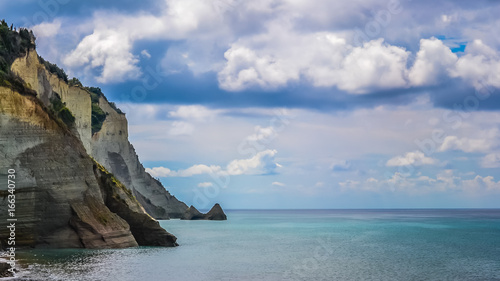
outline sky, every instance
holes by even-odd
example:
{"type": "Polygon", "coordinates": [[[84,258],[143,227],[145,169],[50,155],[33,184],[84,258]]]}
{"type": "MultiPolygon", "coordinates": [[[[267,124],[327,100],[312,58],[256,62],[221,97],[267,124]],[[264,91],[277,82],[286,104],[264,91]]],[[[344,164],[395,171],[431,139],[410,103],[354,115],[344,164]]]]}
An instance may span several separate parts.
{"type": "Polygon", "coordinates": [[[64,68],[70,77],[78,77],[85,85],[98,87],[128,115],[130,139],[147,171],[160,180],[169,191],[184,202],[204,210],[217,202],[227,209],[362,208],[500,208],[500,17],[500,1],[356,0],[346,1],[306,0],[161,0],[131,1],[22,0],[0,2],[1,17],[14,25],[32,28],[37,38],[37,50],[44,58],[64,68]]]}

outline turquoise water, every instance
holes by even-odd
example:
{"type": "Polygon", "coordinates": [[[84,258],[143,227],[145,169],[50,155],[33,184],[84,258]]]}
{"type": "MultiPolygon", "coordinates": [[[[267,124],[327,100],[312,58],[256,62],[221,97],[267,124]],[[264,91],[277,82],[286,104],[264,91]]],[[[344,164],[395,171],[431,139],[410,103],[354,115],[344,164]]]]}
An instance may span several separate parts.
{"type": "Polygon", "coordinates": [[[172,248],[143,247],[119,250],[33,250],[18,255],[30,264],[24,277],[33,280],[250,280],[500,280],[500,210],[297,210],[293,211],[227,211],[228,221],[161,221],[161,225],[177,236],[180,247],[172,248]]]}

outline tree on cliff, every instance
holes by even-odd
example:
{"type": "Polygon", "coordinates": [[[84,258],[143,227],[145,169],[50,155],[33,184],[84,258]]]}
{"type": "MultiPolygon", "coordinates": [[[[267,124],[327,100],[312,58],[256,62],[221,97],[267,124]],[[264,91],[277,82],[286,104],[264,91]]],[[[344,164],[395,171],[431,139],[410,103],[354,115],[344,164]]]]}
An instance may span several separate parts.
{"type": "Polygon", "coordinates": [[[35,38],[32,32],[24,28],[20,28],[19,33],[12,29],[12,26],[9,28],[8,24],[3,19],[0,23],[0,71],[7,73],[10,66],[15,59],[26,54],[29,50],[35,48],[35,44],[34,42],[35,38]]]}
{"type": "Polygon", "coordinates": [[[33,95],[37,95],[25,85],[24,81],[15,74],[10,71],[10,67],[15,59],[26,54],[31,49],[35,48],[34,42],[35,38],[32,32],[22,28],[17,32],[12,25],[9,29],[9,25],[3,19],[0,23],[0,86],[7,87],[17,91],[22,94],[33,95]]]}

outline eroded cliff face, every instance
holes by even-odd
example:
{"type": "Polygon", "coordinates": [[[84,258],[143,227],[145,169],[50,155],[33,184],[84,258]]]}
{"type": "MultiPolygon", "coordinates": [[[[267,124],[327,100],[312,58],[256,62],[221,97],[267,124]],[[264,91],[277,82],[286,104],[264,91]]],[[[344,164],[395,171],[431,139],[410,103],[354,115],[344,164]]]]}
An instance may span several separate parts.
{"type": "Polygon", "coordinates": [[[112,172],[116,177],[120,181],[133,191],[135,196],[149,214],[157,219],[180,218],[186,209],[188,208],[186,204],[180,201],[169,193],[159,182],[151,177],[145,170],[139,160],[135,150],[128,140],[128,124],[124,114],[119,114],[111,107],[106,99],[102,97],[99,100],[99,106],[107,115],[106,119],[103,124],[101,130],[92,136],[91,145],[92,150],[90,154],[108,170],[112,172]]]}
{"type": "Polygon", "coordinates": [[[105,195],[104,201],[111,211],[117,214],[129,223],[130,229],[138,243],[145,246],[177,246],[176,237],[163,229],[156,220],[152,219],[149,214],[147,214],[142,206],[137,200],[129,189],[128,189],[111,174],[106,171],[106,169],[96,162],[94,169],[96,176],[99,180],[101,189],[105,195]]]}
{"type": "MultiPolygon", "coordinates": [[[[7,169],[16,169],[16,246],[71,248],[85,247],[90,248],[116,248],[138,246],[137,242],[131,232],[129,225],[125,220],[109,210],[102,199],[106,196],[102,192],[94,174],[93,163],[79,139],[45,110],[42,103],[34,97],[24,96],[0,86],[0,181],[7,183],[7,169]]],[[[0,214],[7,214],[7,193],[3,184],[0,193],[0,214]]],[[[0,240],[5,246],[8,233],[3,230],[0,234],[0,240]]],[[[0,229],[6,229],[7,220],[1,219],[0,229]]]]}
{"type": "Polygon", "coordinates": [[[128,140],[128,126],[126,117],[112,108],[104,97],[100,97],[99,106],[107,115],[100,131],[92,136],[91,125],[91,101],[90,94],[80,87],[70,86],[55,75],[47,71],[39,61],[37,53],[33,50],[23,57],[16,59],[12,65],[11,69],[24,79],[30,88],[38,92],[38,98],[48,107],[51,99],[57,94],[75,117],[74,133],[79,137],[88,153],[108,170],[116,176],[116,178],[132,190],[137,199],[151,216],[158,219],[180,218],[188,207],[168,192],[161,184],[147,173],[139,160],[135,150],[128,140]]]}
{"type": "Polygon", "coordinates": [[[46,70],[45,66],[40,63],[37,55],[36,50],[31,50],[26,55],[15,60],[11,66],[11,70],[16,73],[27,83],[28,87],[36,91],[38,97],[46,106],[50,106],[50,101],[57,94],[65,104],[75,117],[75,124],[76,134],[82,142],[87,152],[91,150],[90,146],[91,134],[91,99],[89,93],[83,89],[75,86],[70,86],[64,81],[60,79],[55,75],[46,70]]]}
{"type": "MultiPolygon", "coordinates": [[[[154,246],[177,246],[176,237],[164,230],[155,219],[148,215],[132,192],[89,155],[96,150],[95,156],[121,174],[127,175],[130,183],[138,183],[130,178],[134,176],[141,177],[150,176],[140,173],[144,170],[128,140],[126,118],[111,108],[104,98],[103,105],[110,117],[104,125],[103,138],[91,139],[91,96],[85,89],[71,86],[44,68],[34,50],[29,50],[26,55],[14,61],[10,68],[25,81],[27,86],[36,92],[36,96],[22,95],[8,88],[0,87],[0,181],[7,183],[7,170],[16,169],[16,247],[85,248],[121,248],[141,245],[154,246]],[[75,122],[69,128],[48,109],[57,96],[75,117],[75,122]],[[106,146],[100,149],[93,147],[102,144],[106,146]],[[114,159],[126,159],[121,162],[114,159]]],[[[0,214],[6,215],[8,194],[6,185],[0,185],[0,214]]],[[[0,246],[7,246],[8,231],[1,231],[0,236],[0,246]]],[[[7,219],[1,219],[0,229],[7,229],[7,219]]]]}

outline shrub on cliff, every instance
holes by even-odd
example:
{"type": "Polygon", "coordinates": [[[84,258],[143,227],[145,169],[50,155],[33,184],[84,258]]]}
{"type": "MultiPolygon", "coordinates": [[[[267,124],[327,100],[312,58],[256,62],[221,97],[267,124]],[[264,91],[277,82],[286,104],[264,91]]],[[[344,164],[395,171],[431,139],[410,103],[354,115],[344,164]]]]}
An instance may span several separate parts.
{"type": "Polygon", "coordinates": [[[93,134],[100,131],[102,127],[102,125],[107,116],[105,112],[99,107],[97,103],[92,103],[92,115],[91,120],[92,134],[93,134]]]}
{"type": "Polygon", "coordinates": [[[51,99],[52,108],[51,108],[55,115],[60,119],[69,127],[73,126],[75,121],[75,117],[74,116],[61,100],[59,96],[56,93],[56,97],[51,99]]]}
{"type": "Polygon", "coordinates": [[[102,92],[102,90],[98,87],[85,87],[85,89],[89,91],[91,95],[92,104],[93,103],[99,104],[99,98],[102,96],[109,103],[110,107],[114,109],[117,113],[122,114],[124,114],[116,105],[114,102],[109,102],[102,92]]]}
{"type": "Polygon", "coordinates": [[[71,86],[83,87],[82,83],[80,82],[78,78],[74,77],[68,81],[68,84],[71,86]]]}
{"type": "Polygon", "coordinates": [[[35,38],[32,32],[22,28],[17,32],[11,24],[10,28],[3,19],[0,23],[0,86],[8,87],[24,95],[36,95],[36,93],[28,88],[23,80],[17,75],[11,72],[10,67],[15,59],[24,55],[31,49],[35,48],[34,42],[35,38]]]}
{"type": "Polygon", "coordinates": [[[4,19],[0,23],[0,57],[3,58],[3,62],[1,63],[1,71],[6,72],[9,70],[10,66],[15,59],[24,55],[31,49],[35,49],[35,43],[34,45],[35,38],[32,32],[24,28],[20,28],[18,33],[11,24],[10,28],[4,19]]]}
{"type": "Polygon", "coordinates": [[[68,82],[68,77],[64,70],[61,68],[56,65],[58,64],[53,64],[49,62],[44,60],[41,56],[38,56],[39,62],[44,65],[47,70],[52,73],[57,75],[59,79],[61,79],[65,81],[66,82],[68,82]]]}
{"type": "Polygon", "coordinates": [[[35,96],[38,94],[33,90],[29,88],[28,88],[23,79],[21,78],[16,74],[10,71],[7,72],[7,73],[0,70],[0,86],[6,87],[11,89],[23,95],[28,95],[35,96]]]}

